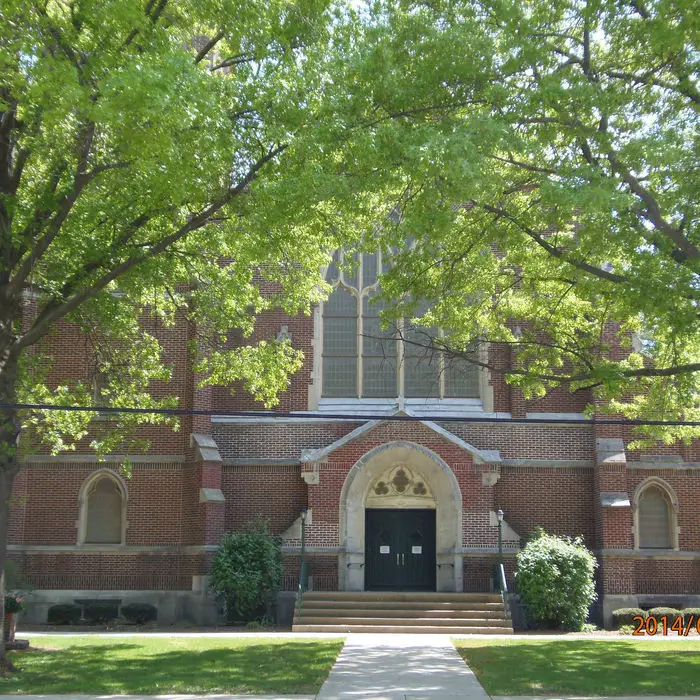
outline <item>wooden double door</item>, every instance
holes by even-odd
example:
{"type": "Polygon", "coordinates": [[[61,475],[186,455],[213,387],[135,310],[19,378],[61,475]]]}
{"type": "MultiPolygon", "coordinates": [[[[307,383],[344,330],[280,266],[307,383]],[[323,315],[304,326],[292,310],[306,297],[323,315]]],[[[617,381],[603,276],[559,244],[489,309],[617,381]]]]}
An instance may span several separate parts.
{"type": "Polygon", "coordinates": [[[436,582],[436,511],[425,509],[367,509],[365,525],[366,538],[365,555],[365,590],[434,591],[436,582]]]}

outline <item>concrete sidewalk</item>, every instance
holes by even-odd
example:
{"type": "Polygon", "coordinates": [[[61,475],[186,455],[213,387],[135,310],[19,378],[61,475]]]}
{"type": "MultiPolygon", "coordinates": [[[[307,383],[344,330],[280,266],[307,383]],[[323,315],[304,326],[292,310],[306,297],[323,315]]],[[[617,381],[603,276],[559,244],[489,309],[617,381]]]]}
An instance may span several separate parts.
{"type": "Polygon", "coordinates": [[[489,700],[488,695],[456,651],[448,635],[410,635],[350,634],[346,643],[328,678],[317,696],[317,700],[424,700],[452,699],[489,700]]]}

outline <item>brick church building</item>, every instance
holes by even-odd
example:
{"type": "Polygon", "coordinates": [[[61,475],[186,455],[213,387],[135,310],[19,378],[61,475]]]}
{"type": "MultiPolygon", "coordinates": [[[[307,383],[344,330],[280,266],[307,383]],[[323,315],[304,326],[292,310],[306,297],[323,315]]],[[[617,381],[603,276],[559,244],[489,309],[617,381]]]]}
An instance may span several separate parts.
{"type": "MultiPolygon", "coordinates": [[[[460,364],[397,339],[379,326],[377,304],[370,304],[383,263],[378,255],[363,255],[355,272],[341,272],[334,263],[326,275],[336,289],[311,317],[266,313],[259,320],[253,340],[286,335],[306,357],[277,410],[286,415],[230,415],[262,410],[247,394],[227,387],[199,388],[187,354],[193,331],[184,322],[168,328],[148,327],[159,337],[174,379],[162,392],[178,395],[181,408],[198,409],[201,415],[183,417],[179,432],[161,426],[141,430],[151,443],[148,453],[129,455],[133,475],[126,480],[118,468],[126,455],[109,455],[99,463],[86,445],[59,456],[26,455],[12,501],[9,554],[34,587],[29,619],[44,621],[49,604],[99,598],[157,604],[160,619],[213,623],[218,607],[207,585],[208,565],[222,535],[261,515],[284,540],[284,589],[292,596],[298,582],[302,509],[307,511],[305,532],[311,588],[318,591],[413,590],[484,592],[493,590],[493,566],[498,556],[498,509],[503,510],[503,554],[511,585],[517,550],[538,525],[555,534],[581,536],[598,557],[599,604],[607,619],[615,607],[663,604],[700,606],[700,446],[663,446],[640,453],[627,447],[633,437],[630,427],[586,420],[583,411],[592,396],[558,390],[539,400],[527,400],[499,374],[460,364]]],[[[55,380],[85,379],[90,355],[76,328],[65,324],[51,338],[55,380]]],[[[483,346],[492,362],[507,368],[509,355],[483,346]]]]}

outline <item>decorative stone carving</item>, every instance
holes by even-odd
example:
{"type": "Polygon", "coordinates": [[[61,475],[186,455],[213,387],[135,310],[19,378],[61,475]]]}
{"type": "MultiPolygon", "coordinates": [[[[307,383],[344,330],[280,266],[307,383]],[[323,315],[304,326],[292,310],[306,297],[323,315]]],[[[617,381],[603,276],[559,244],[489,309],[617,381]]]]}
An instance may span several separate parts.
{"type": "Polygon", "coordinates": [[[429,487],[421,477],[415,474],[403,463],[396,463],[373,482],[368,493],[366,507],[408,507],[412,506],[427,508],[435,507],[433,495],[429,487]]]}
{"type": "Polygon", "coordinates": [[[492,471],[494,472],[482,472],[482,485],[485,487],[490,487],[494,486],[499,480],[501,475],[500,472],[492,471]]]}
{"type": "Polygon", "coordinates": [[[291,336],[288,329],[288,325],[281,325],[280,330],[276,337],[277,342],[290,341],[291,343],[291,336]]]}

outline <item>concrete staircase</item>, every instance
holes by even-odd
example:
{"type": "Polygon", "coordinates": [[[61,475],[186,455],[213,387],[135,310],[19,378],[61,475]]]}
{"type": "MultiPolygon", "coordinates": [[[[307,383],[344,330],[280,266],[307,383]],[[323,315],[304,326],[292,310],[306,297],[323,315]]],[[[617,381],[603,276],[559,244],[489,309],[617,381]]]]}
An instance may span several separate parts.
{"type": "Polygon", "coordinates": [[[432,633],[449,634],[513,634],[512,622],[506,618],[501,597],[497,594],[456,593],[364,592],[308,592],[303,595],[302,618],[298,618],[298,603],[295,612],[293,631],[311,632],[432,633]]]}

